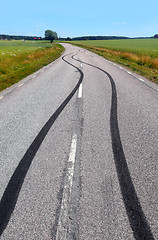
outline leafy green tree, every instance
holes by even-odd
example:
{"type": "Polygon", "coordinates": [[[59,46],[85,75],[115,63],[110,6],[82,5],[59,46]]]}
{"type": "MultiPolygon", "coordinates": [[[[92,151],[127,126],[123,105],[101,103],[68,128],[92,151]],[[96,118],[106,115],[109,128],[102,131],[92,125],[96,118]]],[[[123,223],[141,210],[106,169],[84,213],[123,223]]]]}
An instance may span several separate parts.
{"type": "Polygon", "coordinates": [[[46,30],[45,33],[45,38],[46,40],[50,40],[51,42],[52,43],[54,39],[57,39],[58,38],[57,33],[51,30],[46,30]]]}

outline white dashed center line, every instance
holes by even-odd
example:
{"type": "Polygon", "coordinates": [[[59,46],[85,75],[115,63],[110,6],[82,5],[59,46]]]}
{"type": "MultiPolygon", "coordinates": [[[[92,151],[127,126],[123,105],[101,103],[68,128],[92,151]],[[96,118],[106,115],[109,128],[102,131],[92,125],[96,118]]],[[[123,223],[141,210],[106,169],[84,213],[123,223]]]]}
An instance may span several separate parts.
{"type": "Polygon", "coordinates": [[[68,161],[67,175],[66,176],[62,199],[61,205],[59,218],[58,223],[56,236],[56,240],[66,239],[67,235],[67,227],[66,229],[68,219],[69,209],[69,203],[72,189],[74,172],[75,160],[76,156],[77,142],[77,136],[78,135],[74,134],[72,140],[71,146],[70,153],[68,161]]]}
{"type": "Polygon", "coordinates": [[[78,97],[78,98],[82,98],[82,83],[81,83],[79,88],[78,97]]]}

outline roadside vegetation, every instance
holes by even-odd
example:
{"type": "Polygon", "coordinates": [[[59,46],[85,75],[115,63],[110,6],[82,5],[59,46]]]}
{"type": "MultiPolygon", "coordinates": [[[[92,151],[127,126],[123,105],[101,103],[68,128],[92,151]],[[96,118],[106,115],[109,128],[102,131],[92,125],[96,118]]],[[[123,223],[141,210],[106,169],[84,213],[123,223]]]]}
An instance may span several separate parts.
{"type": "Polygon", "coordinates": [[[107,59],[123,65],[128,68],[146,77],[152,81],[158,84],[158,39],[124,39],[120,40],[100,40],[92,41],[94,40],[84,41],[71,41],[70,43],[84,48],[88,50],[92,51],[103,57],[107,59]]]}
{"type": "Polygon", "coordinates": [[[0,40],[0,91],[1,91],[16,83],[21,80],[21,79],[38,70],[42,67],[50,63],[56,59],[60,56],[64,49],[62,46],[56,43],[53,43],[53,45],[47,41],[20,41],[16,40],[10,41],[4,40],[0,40]]]}

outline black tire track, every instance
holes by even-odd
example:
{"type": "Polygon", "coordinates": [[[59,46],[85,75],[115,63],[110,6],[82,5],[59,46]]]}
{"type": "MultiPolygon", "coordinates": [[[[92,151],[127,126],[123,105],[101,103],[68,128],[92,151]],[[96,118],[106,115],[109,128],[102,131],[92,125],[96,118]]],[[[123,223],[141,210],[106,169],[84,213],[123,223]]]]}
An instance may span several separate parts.
{"type": "Polygon", "coordinates": [[[82,71],[78,68],[72,64],[65,60],[66,55],[62,57],[63,61],[64,61],[78,70],[80,74],[80,78],[76,86],[65,100],[52,115],[40,131],[26,152],[23,157],[20,161],[19,164],[13,174],[4,192],[0,202],[0,236],[1,236],[7,225],[13,212],[18,199],[19,194],[27,173],[32,162],[39,148],[47,134],[50,129],[60,114],[64,109],[76,92],[82,82],[84,75],[82,71]]]}
{"type": "Polygon", "coordinates": [[[95,68],[101,71],[109,77],[111,85],[112,91],[111,109],[110,120],[110,125],[112,144],[113,153],[119,181],[121,191],[124,203],[130,224],[131,227],[133,231],[133,234],[136,240],[154,240],[154,238],[151,231],[143,211],[140,203],[134,186],[131,178],[127,163],[123,149],[123,147],[121,141],[119,129],[118,125],[117,108],[117,93],[115,83],[113,79],[109,73],[100,68],[96,66],[76,59],[72,56],[73,59],[95,68]]]}

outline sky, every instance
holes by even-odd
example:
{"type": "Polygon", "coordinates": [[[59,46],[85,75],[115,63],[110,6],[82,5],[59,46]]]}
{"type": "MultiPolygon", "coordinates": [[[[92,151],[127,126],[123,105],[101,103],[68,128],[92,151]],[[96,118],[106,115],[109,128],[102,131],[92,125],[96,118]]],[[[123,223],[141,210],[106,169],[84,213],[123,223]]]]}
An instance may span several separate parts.
{"type": "Polygon", "coordinates": [[[99,36],[115,36],[138,37],[149,37],[158,34],[158,0],[152,0],[148,1],[144,0],[134,0],[130,1],[124,0],[99,0],[95,1],[91,0],[82,0],[78,1],[72,0],[26,0],[0,0],[0,34],[18,35],[37,36],[44,37],[45,30],[49,30],[56,31],[59,37],[99,36]]]}

